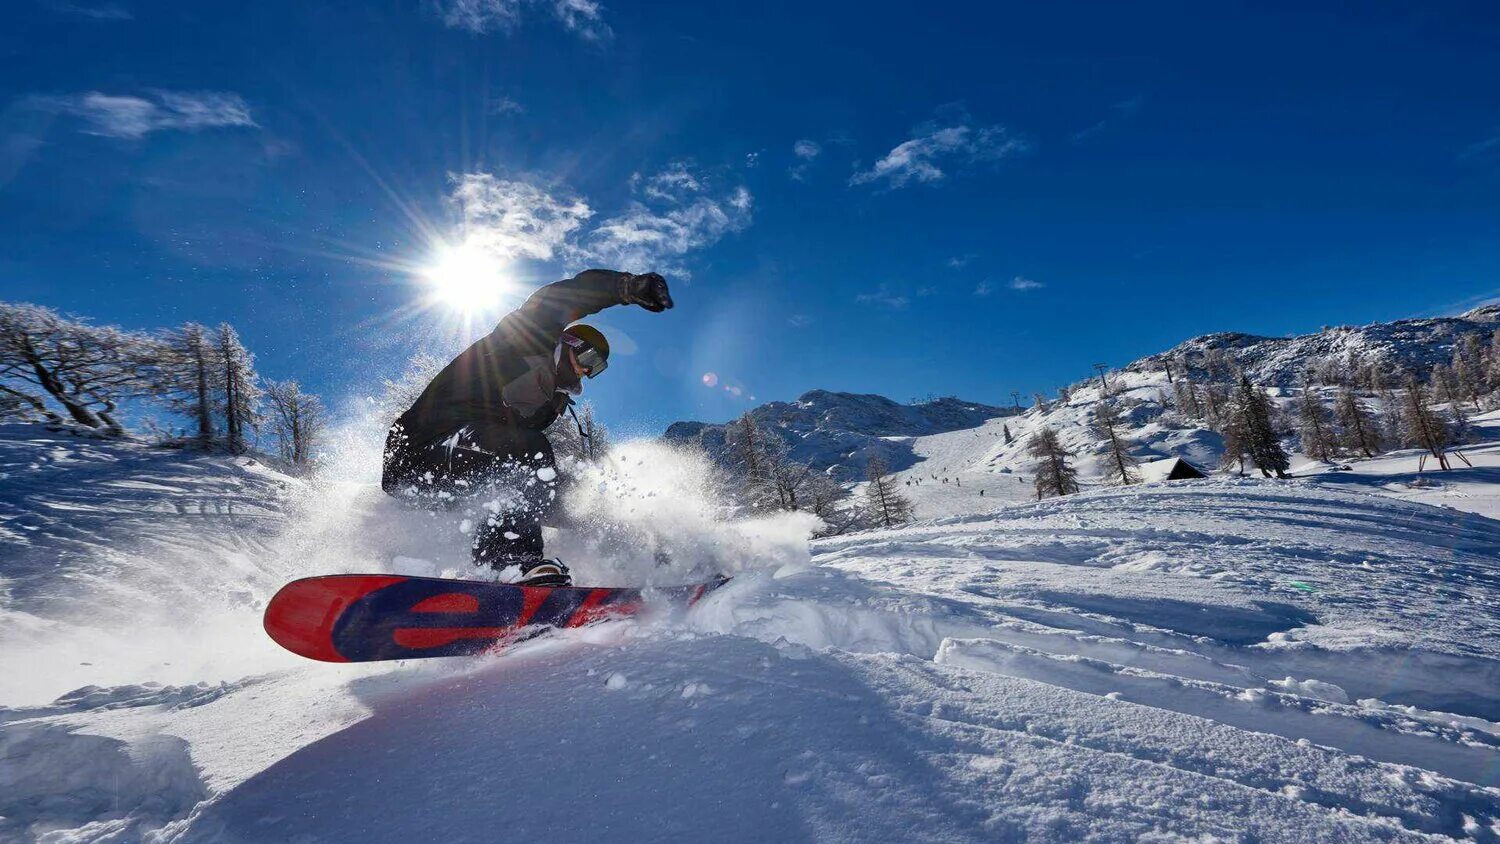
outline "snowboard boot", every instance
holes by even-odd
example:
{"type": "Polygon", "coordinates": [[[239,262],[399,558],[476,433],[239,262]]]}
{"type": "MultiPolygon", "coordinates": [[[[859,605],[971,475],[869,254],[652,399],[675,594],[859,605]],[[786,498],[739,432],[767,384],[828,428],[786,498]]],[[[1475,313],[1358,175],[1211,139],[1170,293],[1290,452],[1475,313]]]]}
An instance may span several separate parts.
{"type": "Polygon", "coordinates": [[[543,559],[521,563],[521,576],[514,584],[524,586],[544,586],[548,587],[571,586],[572,580],[568,568],[560,560],[550,559],[543,559]]]}

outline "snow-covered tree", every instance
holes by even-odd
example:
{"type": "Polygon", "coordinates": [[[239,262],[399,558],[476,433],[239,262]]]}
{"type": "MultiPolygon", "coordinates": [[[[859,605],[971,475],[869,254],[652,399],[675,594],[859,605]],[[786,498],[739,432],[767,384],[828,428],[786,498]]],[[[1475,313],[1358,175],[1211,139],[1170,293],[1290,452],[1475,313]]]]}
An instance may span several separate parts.
{"type": "Polygon", "coordinates": [[[572,412],[560,414],[546,432],[554,447],[555,453],[560,457],[581,461],[594,461],[606,455],[611,445],[608,429],[598,419],[593,404],[588,401],[577,402],[572,412]]]}
{"type": "Polygon", "coordinates": [[[1500,327],[1493,332],[1484,352],[1482,365],[1485,390],[1489,391],[1500,389],[1500,327]]]}
{"type": "Polygon", "coordinates": [[[1431,411],[1426,390],[1416,378],[1411,377],[1403,394],[1402,418],[1406,429],[1405,440],[1425,449],[1432,456],[1436,458],[1441,469],[1446,470],[1451,468],[1446,456],[1446,449],[1453,437],[1445,422],[1436,414],[1431,411]]]}
{"type": "Polygon", "coordinates": [[[1297,401],[1298,426],[1303,453],[1314,460],[1325,461],[1332,460],[1337,454],[1338,443],[1330,415],[1325,407],[1321,398],[1313,389],[1310,380],[1305,384],[1297,401]]]}
{"type": "Polygon", "coordinates": [[[867,470],[866,507],[869,518],[877,525],[891,527],[911,520],[913,513],[912,501],[898,490],[894,480],[889,477],[887,464],[883,456],[878,453],[870,453],[867,470]]]}
{"type": "Polygon", "coordinates": [[[1465,336],[1455,347],[1450,367],[1453,374],[1456,390],[1463,400],[1468,400],[1476,411],[1481,409],[1481,398],[1487,391],[1484,361],[1484,351],[1482,341],[1476,333],[1465,336]]]}
{"type": "Polygon", "coordinates": [[[1203,400],[1204,418],[1212,429],[1224,433],[1229,422],[1230,398],[1226,390],[1222,385],[1210,383],[1202,387],[1201,392],[1203,400]]]}
{"type": "Polygon", "coordinates": [[[764,430],[748,411],[726,429],[727,458],[741,485],[739,499],[754,510],[769,510],[778,508],[779,500],[770,469],[767,448],[767,439],[777,436],[764,430]]]}
{"type": "Polygon", "coordinates": [[[1430,382],[1434,399],[1440,403],[1449,403],[1456,404],[1464,400],[1464,394],[1452,369],[1445,364],[1439,363],[1433,367],[1430,382]]]}
{"type": "Polygon", "coordinates": [[[1336,418],[1343,447],[1353,452],[1357,452],[1371,458],[1382,451],[1382,438],[1379,421],[1370,411],[1352,389],[1346,387],[1340,390],[1336,399],[1336,418]]]}
{"type": "Polygon", "coordinates": [[[1053,496],[1061,496],[1076,493],[1080,490],[1076,478],[1076,469],[1068,461],[1074,454],[1063,446],[1056,430],[1047,425],[1028,438],[1027,449],[1029,455],[1038,459],[1035,469],[1035,487],[1038,499],[1053,496]]]}
{"type": "Polygon", "coordinates": [[[227,323],[221,323],[216,330],[214,340],[215,364],[220,373],[222,396],[221,408],[224,414],[226,445],[232,453],[241,454],[249,449],[251,435],[261,420],[259,411],[262,394],[257,373],[254,368],[254,355],[243,346],[235,329],[227,323]]]}
{"type": "Polygon", "coordinates": [[[1122,421],[1111,400],[1105,399],[1096,403],[1094,410],[1093,433],[1104,442],[1107,449],[1102,457],[1105,477],[1117,485],[1130,485],[1140,482],[1138,462],[1129,452],[1133,445],[1124,433],[1122,421]]]}
{"type": "MultiPolygon", "coordinates": [[[[1289,459],[1281,444],[1273,422],[1273,408],[1270,400],[1263,390],[1251,383],[1247,375],[1241,374],[1227,415],[1238,445],[1265,477],[1284,478],[1289,465],[1289,459]]],[[[1226,431],[1226,442],[1230,435],[1226,431]]]]}
{"type": "Polygon", "coordinates": [[[180,328],[166,333],[162,338],[162,358],[154,386],[154,393],[172,409],[191,419],[194,423],[196,444],[203,449],[211,448],[215,438],[214,419],[218,398],[223,390],[220,381],[222,370],[214,364],[215,353],[208,328],[195,323],[187,323],[180,328]]]}
{"type": "Polygon", "coordinates": [[[1245,473],[1245,465],[1250,456],[1248,445],[1248,437],[1242,425],[1236,420],[1231,419],[1227,424],[1221,427],[1219,431],[1223,440],[1223,453],[1221,459],[1221,466],[1226,472],[1232,469],[1241,476],[1245,473]]]}
{"type": "Polygon", "coordinates": [[[859,508],[846,503],[846,491],[828,475],[820,472],[813,472],[808,476],[801,498],[805,505],[804,509],[821,519],[825,526],[817,532],[823,536],[838,535],[858,526],[867,517],[859,508]]]}
{"type": "Polygon", "coordinates": [[[1173,384],[1176,408],[1180,416],[1191,419],[1204,419],[1205,415],[1197,389],[1188,376],[1182,375],[1173,384]]]}
{"type": "Polygon", "coordinates": [[[265,396],[270,406],[272,423],[276,434],[281,457],[297,466],[307,466],[311,461],[316,447],[327,423],[325,409],[319,397],[303,391],[296,380],[276,381],[267,380],[265,388],[265,396]]]}
{"type": "Polygon", "coordinates": [[[447,364],[445,360],[437,356],[423,352],[410,358],[402,374],[394,379],[382,379],[382,395],[374,401],[373,415],[383,424],[389,425],[414,404],[428,386],[447,364]]]}
{"type": "Polygon", "coordinates": [[[38,305],[0,303],[0,391],[49,421],[61,422],[63,418],[46,404],[51,398],[75,424],[116,434],[123,433],[123,427],[114,415],[120,401],[146,392],[159,347],[151,337],[109,326],[94,326],[38,305]]]}

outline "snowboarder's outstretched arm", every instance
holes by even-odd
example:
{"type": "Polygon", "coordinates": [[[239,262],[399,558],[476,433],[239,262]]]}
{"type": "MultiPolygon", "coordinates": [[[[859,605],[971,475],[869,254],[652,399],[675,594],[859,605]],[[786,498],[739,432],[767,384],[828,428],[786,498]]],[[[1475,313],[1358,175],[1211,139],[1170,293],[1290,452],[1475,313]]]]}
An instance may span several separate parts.
{"type": "Polygon", "coordinates": [[[655,313],[673,307],[665,280],[657,273],[636,274],[592,268],[570,278],[549,284],[535,291],[520,308],[505,317],[484,341],[507,346],[507,353],[527,355],[550,354],[565,326],[581,318],[617,304],[638,304],[655,313]]]}
{"type": "Polygon", "coordinates": [[[478,421],[508,419],[501,392],[505,386],[528,371],[536,358],[551,359],[564,328],[570,323],[613,305],[637,304],[655,313],[673,307],[665,279],[657,273],[636,274],[607,270],[593,269],[545,286],[534,292],[520,308],[503,318],[495,329],[465,350],[436,376],[409,410],[397,420],[407,440],[418,445],[478,421]]]}

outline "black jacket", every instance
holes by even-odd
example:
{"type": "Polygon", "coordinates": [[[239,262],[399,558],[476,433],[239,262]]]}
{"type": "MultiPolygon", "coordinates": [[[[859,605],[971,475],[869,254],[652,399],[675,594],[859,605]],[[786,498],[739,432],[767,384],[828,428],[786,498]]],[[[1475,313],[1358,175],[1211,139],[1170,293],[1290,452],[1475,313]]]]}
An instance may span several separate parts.
{"type": "Polygon", "coordinates": [[[624,284],[630,274],[615,271],[594,269],[545,286],[534,292],[520,308],[503,318],[493,331],[470,346],[436,376],[409,410],[396,419],[411,446],[419,447],[450,435],[466,425],[489,421],[541,430],[549,426],[566,407],[567,395],[558,391],[556,350],[563,328],[578,319],[624,301],[624,284]]]}

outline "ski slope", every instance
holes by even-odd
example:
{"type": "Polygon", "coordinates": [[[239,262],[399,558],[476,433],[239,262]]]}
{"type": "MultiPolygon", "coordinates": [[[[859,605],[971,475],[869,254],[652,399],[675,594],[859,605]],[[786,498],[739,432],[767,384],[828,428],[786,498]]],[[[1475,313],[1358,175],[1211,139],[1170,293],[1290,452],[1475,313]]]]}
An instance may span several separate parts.
{"type": "MultiPolygon", "coordinates": [[[[984,428],[916,439],[913,451],[963,477],[963,486],[922,483],[918,523],[811,542],[800,521],[717,522],[690,460],[647,443],[622,446],[617,463],[586,485],[588,505],[673,553],[676,569],[658,572],[632,544],[561,538],[589,577],[662,581],[704,558],[739,575],[692,611],[570,631],[485,658],[358,666],[316,665],[278,652],[259,631],[257,609],[280,582],[305,573],[359,570],[459,572],[464,538],[456,519],[400,512],[352,470],[315,483],[283,477],[263,465],[13,429],[0,432],[3,597],[0,601],[0,840],[225,842],[454,840],[977,841],[1177,840],[1500,841],[1500,523],[1474,512],[1397,499],[1401,483],[1369,467],[1316,480],[1218,479],[1095,491],[1040,503],[969,497],[970,476],[1002,484],[1010,452],[984,428]]],[[[1493,506],[1495,491],[1476,473],[1461,490],[1471,510],[1493,506]]]]}

